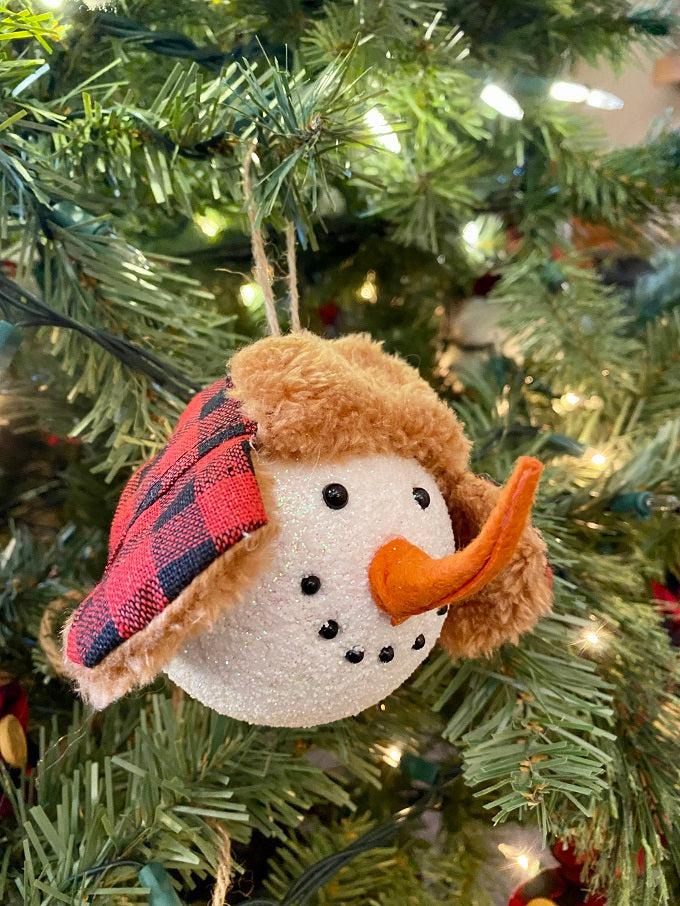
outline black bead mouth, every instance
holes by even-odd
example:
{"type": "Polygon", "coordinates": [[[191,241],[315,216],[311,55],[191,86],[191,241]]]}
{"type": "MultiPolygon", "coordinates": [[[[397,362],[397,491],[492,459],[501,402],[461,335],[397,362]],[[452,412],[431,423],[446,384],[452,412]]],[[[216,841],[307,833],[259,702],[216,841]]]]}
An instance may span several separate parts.
{"type": "Polygon", "coordinates": [[[329,619],[320,627],[318,634],[323,638],[329,640],[334,638],[337,636],[339,629],[339,625],[335,620],[329,619]]]}

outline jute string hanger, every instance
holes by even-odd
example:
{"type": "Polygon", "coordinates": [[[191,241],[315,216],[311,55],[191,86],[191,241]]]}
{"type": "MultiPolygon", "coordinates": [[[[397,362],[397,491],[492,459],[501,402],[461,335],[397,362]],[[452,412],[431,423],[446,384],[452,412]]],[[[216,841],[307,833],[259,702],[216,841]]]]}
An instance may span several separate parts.
{"type": "MultiPolygon", "coordinates": [[[[251,171],[256,142],[251,142],[246,150],[243,165],[243,190],[251,237],[251,246],[254,265],[254,276],[263,293],[265,311],[269,333],[273,336],[281,335],[281,330],[277,313],[271,277],[272,270],[267,257],[262,231],[257,222],[256,206],[253,191],[251,171]]],[[[299,310],[299,294],[297,276],[295,225],[288,220],[285,227],[287,268],[287,279],[289,295],[291,331],[296,332],[301,329],[299,310]]]]}

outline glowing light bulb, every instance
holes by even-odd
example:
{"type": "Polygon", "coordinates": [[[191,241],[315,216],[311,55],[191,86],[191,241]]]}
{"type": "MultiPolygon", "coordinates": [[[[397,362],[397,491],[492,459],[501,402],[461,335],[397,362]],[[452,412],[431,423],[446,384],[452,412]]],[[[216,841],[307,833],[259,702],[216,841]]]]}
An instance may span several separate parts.
{"type": "Polygon", "coordinates": [[[385,749],[383,756],[383,761],[390,766],[395,768],[399,767],[403,754],[403,751],[398,745],[391,745],[385,749]]]}
{"type": "Polygon", "coordinates": [[[399,153],[401,150],[401,145],[397,136],[388,123],[381,111],[376,108],[372,108],[365,114],[364,119],[368,127],[373,133],[380,144],[389,151],[393,153],[399,153]]]}
{"type": "Polygon", "coordinates": [[[590,90],[586,99],[586,104],[591,107],[598,109],[609,111],[619,110],[624,107],[624,101],[616,95],[610,92],[598,89],[590,90]]]}
{"type": "Polygon", "coordinates": [[[575,82],[558,80],[552,83],[549,92],[550,96],[555,100],[574,103],[582,103],[586,101],[590,93],[590,89],[585,85],[575,82]]]}
{"type": "Polygon", "coordinates": [[[524,111],[517,100],[510,94],[498,85],[492,83],[485,86],[480,95],[482,101],[502,115],[509,118],[517,120],[522,120],[524,116],[524,111]]]}
{"type": "Polygon", "coordinates": [[[239,291],[242,302],[246,307],[251,308],[263,299],[261,287],[255,282],[249,282],[241,285],[239,291]]]}
{"type": "Polygon", "coordinates": [[[498,849],[501,853],[508,861],[512,867],[519,871],[525,878],[529,879],[535,876],[540,870],[540,860],[535,852],[529,849],[520,848],[509,844],[502,843],[498,845],[498,849]]]}
{"type": "Polygon", "coordinates": [[[480,239],[481,231],[480,224],[476,221],[470,221],[462,228],[462,237],[465,243],[471,248],[477,248],[480,239]]]}
{"type": "Polygon", "coordinates": [[[575,410],[583,401],[582,397],[578,394],[572,391],[567,391],[561,396],[558,407],[552,406],[559,412],[569,412],[575,410]]]}
{"type": "Polygon", "coordinates": [[[607,638],[607,634],[603,625],[594,625],[583,630],[580,635],[577,641],[581,652],[589,652],[594,653],[602,650],[606,646],[607,638]]]}
{"type": "Polygon", "coordinates": [[[357,294],[360,300],[374,304],[376,303],[378,297],[375,271],[369,271],[363,283],[359,289],[357,294]]]}
{"type": "Polygon", "coordinates": [[[210,238],[214,238],[226,227],[226,220],[218,211],[209,208],[203,213],[198,213],[194,215],[194,222],[204,235],[210,238]]]}
{"type": "Polygon", "coordinates": [[[596,452],[591,455],[590,460],[593,465],[599,468],[603,468],[607,463],[607,459],[606,455],[600,452],[596,452]]]}

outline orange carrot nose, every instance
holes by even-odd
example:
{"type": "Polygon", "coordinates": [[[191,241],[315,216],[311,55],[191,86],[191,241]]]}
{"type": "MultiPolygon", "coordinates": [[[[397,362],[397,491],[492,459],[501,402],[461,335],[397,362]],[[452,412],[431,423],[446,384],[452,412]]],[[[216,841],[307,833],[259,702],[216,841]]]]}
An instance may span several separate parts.
{"type": "Polygon", "coordinates": [[[393,625],[397,625],[411,616],[462,600],[476,593],[499,574],[512,559],[529,516],[543,465],[532,457],[520,457],[512,476],[500,493],[497,501],[479,535],[463,549],[440,559],[432,558],[423,551],[402,538],[396,538],[381,547],[374,556],[369,568],[369,579],[373,598],[379,607],[391,615],[393,625]]]}

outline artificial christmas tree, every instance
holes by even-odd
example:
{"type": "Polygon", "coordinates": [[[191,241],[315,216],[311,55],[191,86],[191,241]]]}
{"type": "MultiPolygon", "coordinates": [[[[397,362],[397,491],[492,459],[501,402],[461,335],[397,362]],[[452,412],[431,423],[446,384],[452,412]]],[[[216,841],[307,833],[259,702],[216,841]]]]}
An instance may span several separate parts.
{"type": "MultiPolygon", "coordinates": [[[[0,658],[3,677],[22,693],[26,764],[1,765],[0,900],[4,903],[160,903],[503,904],[557,866],[550,849],[568,847],[576,873],[554,896],[603,897],[614,906],[672,904],[680,898],[677,655],[650,599],[665,575],[680,570],[678,511],[680,425],[673,410],[680,384],[678,256],[656,246],[673,241],[679,150],[677,135],[658,131],[644,147],[605,152],[584,116],[588,105],[620,107],[616,97],[569,79],[573,62],[613,59],[661,44],[673,25],[665,7],[633,7],[621,0],[442,2],[426,0],[224,0],[125,0],[104,8],[7,3],[0,26],[2,268],[0,272],[0,438],[2,506],[0,658]],[[132,469],[160,453],[188,400],[224,376],[235,351],[278,327],[305,329],[330,339],[364,331],[407,360],[457,414],[473,444],[473,471],[503,485],[519,455],[535,457],[546,466],[534,512],[551,564],[555,606],[519,644],[506,644],[489,657],[454,661],[436,648],[398,692],[356,689],[361,704],[381,699],[358,716],[302,729],[250,725],[211,711],[163,678],[96,713],[79,700],[59,653],[63,626],[102,576],[113,509],[132,469]],[[642,262],[624,280],[618,261],[642,262]],[[464,331],[488,313],[489,330],[464,331]]],[[[337,429],[340,402],[333,393],[315,417],[337,429]]],[[[291,369],[280,405],[302,388],[291,369]]],[[[256,420],[266,426],[281,409],[275,401],[256,420]]],[[[16,732],[4,748],[17,762],[16,732]]]]}

